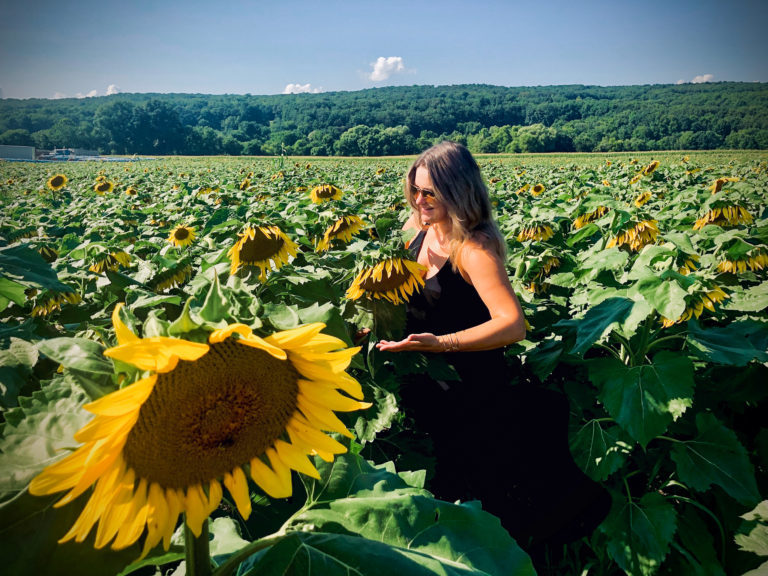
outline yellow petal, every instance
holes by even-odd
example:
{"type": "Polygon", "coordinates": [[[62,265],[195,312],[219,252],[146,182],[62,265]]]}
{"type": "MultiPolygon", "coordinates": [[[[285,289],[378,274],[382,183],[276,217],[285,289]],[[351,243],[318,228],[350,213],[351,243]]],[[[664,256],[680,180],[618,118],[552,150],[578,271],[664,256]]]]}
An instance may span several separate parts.
{"type": "Polygon", "coordinates": [[[246,521],[249,518],[252,508],[247,481],[247,479],[241,467],[236,467],[231,474],[225,474],[223,481],[225,486],[232,496],[239,512],[246,521]]]}
{"type": "Polygon", "coordinates": [[[265,339],[266,342],[285,350],[290,350],[303,347],[308,342],[318,335],[325,326],[323,323],[311,323],[296,328],[279,332],[271,335],[265,339]]]}
{"type": "Polygon", "coordinates": [[[208,515],[206,512],[207,499],[204,494],[201,486],[199,484],[188,487],[185,500],[186,520],[187,525],[196,537],[200,537],[202,530],[202,526],[208,515]]]}
{"type": "Polygon", "coordinates": [[[93,402],[87,404],[83,406],[84,409],[94,414],[106,416],[119,416],[131,411],[137,410],[146,400],[153,390],[158,376],[154,374],[109,394],[93,402]]]}
{"type": "Polygon", "coordinates": [[[133,365],[142,370],[152,370],[158,372],[167,372],[174,369],[179,359],[190,361],[197,360],[209,351],[209,345],[174,338],[162,337],[155,337],[151,338],[145,338],[105,350],[104,355],[133,365]]]}
{"type": "Polygon", "coordinates": [[[128,327],[127,325],[123,323],[120,317],[120,312],[124,305],[124,303],[118,303],[112,313],[112,322],[117,338],[118,344],[124,344],[139,339],[128,327]]]}
{"type": "Polygon", "coordinates": [[[285,464],[291,468],[314,478],[320,479],[319,473],[309,460],[307,456],[294,446],[282,440],[279,439],[275,441],[275,446],[279,457],[285,464]]]}
{"type": "Polygon", "coordinates": [[[292,486],[290,473],[290,469],[278,459],[277,455],[273,448],[267,449],[267,455],[273,468],[271,468],[258,458],[252,459],[250,463],[250,471],[253,481],[265,492],[270,496],[274,498],[286,498],[292,495],[292,486]]]}
{"type": "Polygon", "coordinates": [[[147,480],[142,478],[136,491],[133,496],[130,507],[127,519],[119,529],[116,537],[111,546],[112,550],[119,550],[127,547],[134,543],[142,533],[146,523],[148,509],[147,502],[147,480]]]}

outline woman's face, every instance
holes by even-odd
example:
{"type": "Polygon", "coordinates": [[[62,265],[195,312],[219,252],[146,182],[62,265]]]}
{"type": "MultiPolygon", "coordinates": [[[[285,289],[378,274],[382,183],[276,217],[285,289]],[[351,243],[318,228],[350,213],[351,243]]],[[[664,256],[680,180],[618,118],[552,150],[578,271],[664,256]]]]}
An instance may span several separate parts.
{"type": "Polygon", "coordinates": [[[444,205],[435,198],[433,186],[427,169],[420,165],[415,172],[413,185],[413,195],[414,201],[418,209],[422,225],[429,225],[447,220],[448,215],[444,205]]]}

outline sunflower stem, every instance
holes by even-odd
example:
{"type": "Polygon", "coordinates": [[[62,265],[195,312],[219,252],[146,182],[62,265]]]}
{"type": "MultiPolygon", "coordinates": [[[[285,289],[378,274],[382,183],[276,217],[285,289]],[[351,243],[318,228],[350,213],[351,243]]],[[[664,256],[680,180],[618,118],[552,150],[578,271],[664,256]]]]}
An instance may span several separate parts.
{"type": "Polygon", "coordinates": [[[209,544],[209,532],[207,519],[203,524],[200,536],[196,537],[185,520],[184,524],[185,538],[186,574],[190,576],[212,576],[212,565],[210,557],[209,544]]]}

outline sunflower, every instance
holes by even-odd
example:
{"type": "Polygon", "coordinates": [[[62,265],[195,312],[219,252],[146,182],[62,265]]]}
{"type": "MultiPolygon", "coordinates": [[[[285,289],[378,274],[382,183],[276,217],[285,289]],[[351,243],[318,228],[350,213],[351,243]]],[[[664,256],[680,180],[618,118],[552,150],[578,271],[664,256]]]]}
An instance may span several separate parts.
{"type": "Polygon", "coordinates": [[[685,254],[683,257],[685,258],[681,265],[678,267],[677,272],[683,275],[687,276],[692,272],[698,269],[699,256],[695,254],[685,254]]]}
{"type": "Polygon", "coordinates": [[[756,271],[765,269],[768,265],[768,253],[762,248],[752,250],[741,258],[733,260],[727,259],[718,263],[717,270],[724,273],[731,273],[735,274],[747,272],[747,270],[756,271]]]}
{"type": "Polygon", "coordinates": [[[56,310],[60,310],[63,303],[67,302],[74,305],[82,301],[80,294],[73,292],[65,292],[51,291],[43,298],[38,301],[34,306],[31,312],[31,316],[47,316],[56,310]]]}
{"type": "Polygon", "coordinates": [[[534,275],[529,278],[529,283],[527,286],[528,291],[537,294],[546,291],[549,285],[546,281],[546,277],[550,275],[551,271],[559,267],[561,264],[560,260],[555,256],[547,256],[539,261],[540,263],[538,269],[534,275]]]}
{"type": "Polygon", "coordinates": [[[644,173],[640,172],[638,173],[630,179],[629,184],[632,185],[636,184],[642,177],[644,173]]]}
{"type": "Polygon", "coordinates": [[[41,496],[69,490],[54,506],[61,507],[95,485],[85,509],[61,541],[83,541],[97,523],[95,548],[123,549],[136,542],[146,529],[142,558],[162,541],[167,551],[179,516],[183,512],[189,529],[199,538],[206,518],[219,506],[225,485],[243,518],[250,516],[251,504],[246,473],[269,497],[284,498],[292,495],[291,469],[319,479],[317,471],[307,456],[315,454],[328,462],[347,448],[322,431],[352,436],[333,411],[352,411],[367,408],[359,382],[344,372],[358,348],[346,348],[342,340],[320,333],[325,324],[316,323],[260,338],[245,324],[231,324],[210,334],[207,344],[166,337],[138,338],[119,318],[121,305],[116,306],[112,318],[119,344],[103,354],[149,372],[146,377],[83,407],[96,416],[74,436],[82,444],[73,453],[43,470],[30,484],[30,493],[41,496]]]}
{"type": "Polygon", "coordinates": [[[314,187],[310,192],[310,197],[313,203],[318,204],[332,200],[339,200],[342,196],[342,190],[334,185],[328,184],[324,184],[314,187]]]}
{"type": "Polygon", "coordinates": [[[350,241],[355,233],[359,231],[365,226],[365,222],[359,216],[353,215],[348,215],[339,219],[326,229],[322,238],[318,243],[315,251],[320,252],[328,250],[333,240],[338,240],[346,243],[350,241]]]}
{"type": "Polygon", "coordinates": [[[239,268],[247,266],[256,266],[260,267],[259,280],[263,282],[272,266],[277,270],[289,261],[289,256],[296,256],[297,245],[276,226],[266,227],[248,227],[243,233],[239,234],[240,238],[228,252],[231,263],[231,275],[235,274],[239,268]]]}
{"type": "Polygon", "coordinates": [[[181,247],[189,245],[195,240],[195,231],[193,227],[188,227],[184,225],[177,225],[171,232],[167,240],[172,244],[178,247],[181,247]]]}
{"type": "Polygon", "coordinates": [[[239,189],[242,190],[247,190],[251,185],[251,180],[248,178],[244,178],[239,185],[239,189]]]}
{"type": "Polygon", "coordinates": [[[528,240],[541,241],[545,241],[551,238],[555,234],[551,226],[547,224],[536,224],[534,225],[524,227],[517,237],[518,242],[522,242],[528,240]]]}
{"type": "Polygon", "coordinates": [[[523,194],[530,189],[530,185],[529,182],[518,189],[515,193],[519,195],[523,194]]]}
{"type": "Polygon", "coordinates": [[[717,225],[721,227],[727,227],[736,226],[740,224],[750,224],[754,218],[745,208],[737,204],[718,204],[713,207],[703,216],[696,221],[693,227],[694,230],[698,230],[709,224],[717,225]]]}
{"type": "Polygon", "coordinates": [[[602,182],[603,186],[609,187],[610,185],[610,181],[608,179],[604,179],[602,182]]]}
{"type": "Polygon", "coordinates": [[[58,250],[48,245],[43,245],[37,250],[41,255],[45,261],[51,263],[57,260],[59,255],[58,250]]]}
{"type": "Polygon", "coordinates": [[[395,304],[407,302],[410,296],[424,285],[423,274],[427,272],[425,267],[411,260],[396,257],[384,260],[373,266],[365,267],[356,277],[346,293],[346,297],[351,300],[355,300],[365,295],[373,299],[385,299],[395,304]]]}
{"type": "Polygon", "coordinates": [[[49,189],[55,192],[60,190],[66,186],[68,182],[68,178],[63,174],[56,174],[47,180],[47,185],[49,189]]]}
{"type": "Polygon", "coordinates": [[[97,182],[94,186],[93,190],[99,194],[99,195],[103,195],[112,192],[114,188],[114,183],[110,181],[104,179],[97,182]]]}
{"type": "Polygon", "coordinates": [[[650,163],[643,169],[642,173],[644,176],[648,176],[652,174],[658,167],[660,165],[660,161],[655,160],[650,163]]]}
{"type": "Polygon", "coordinates": [[[714,194],[721,191],[724,185],[729,182],[738,182],[740,178],[734,177],[726,177],[722,178],[717,178],[709,188],[712,194],[714,194]]]}
{"type": "Polygon", "coordinates": [[[636,223],[630,222],[630,226],[620,232],[607,243],[608,248],[615,246],[627,246],[631,251],[638,252],[646,245],[655,243],[659,232],[656,220],[644,220],[636,223]]]}
{"type": "Polygon", "coordinates": [[[115,251],[117,252],[112,252],[100,254],[89,268],[89,270],[98,274],[105,272],[106,270],[115,271],[121,266],[126,267],[130,266],[131,259],[130,255],[123,251],[115,251]]]}
{"type": "Polygon", "coordinates": [[[673,325],[685,322],[694,317],[698,319],[705,308],[711,312],[715,312],[715,305],[730,297],[720,286],[715,285],[686,299],[686,307],[681,316],[676,319],[669,319],[663,316],[659,317],[663,327],[667,328],[673,325]]]}
{"type": "Polygon", "coordinates": [[[598,206],[594,211],[588,212],[581,215],[576,218],[573,223],[573,229],[579,229],[596,220],[607,214],[608,208],[604,206],[598,206]]]}
{"type": "Polygon", "coordinates": [[[174,267],[164,270],[151,279],[150,284],[155,292],[161,292],[170,288],[177,287],[186,282],[191,277],[192,271],[191,265],[183,262],[180,266],[174,267]]]}
{"type": "Polygon", "coordinates": [[[634,201],[634,205],[638,207],[642,207],[644,205],[652,198],[652,194],[649,190],[645,190],[647,191],[642,192],[636,197],[634,201]]]}
{"type": "Polygon", "coordinates": [[[134,197],[138,196],[138,190],[132,186],[130,186],[125,190],[125,194],[130,197],[134,197]]]}
{"type": "Polygon", "coordinates": [[[538,196],[542,194],[546,189],[544,185],[539,183],[535,185],[531,188],[531,192],[533,196],[538,196]]]}

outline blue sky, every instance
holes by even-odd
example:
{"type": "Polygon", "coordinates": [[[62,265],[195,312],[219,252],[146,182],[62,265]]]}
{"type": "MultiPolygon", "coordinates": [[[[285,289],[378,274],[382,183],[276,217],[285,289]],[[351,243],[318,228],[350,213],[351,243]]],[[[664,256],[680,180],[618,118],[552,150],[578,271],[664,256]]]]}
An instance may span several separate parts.
{"type": "Polygon", "coordinates": [[[319,0],[223,1],[184,0],[115,2],[87,0],[0,0],[0,96],[7,98],[96,96],[117,92],[176,92],[218,94],[277,94],[289,91],[345,91],[392,85],[481,83],[508,86],[575,84],[610,85],[664,84],[707,81],[768,81],[768,3],[764,0],[674,0],[635,2],[629,0],[443,1],[394,0],[385,2],[319,0]]]}

